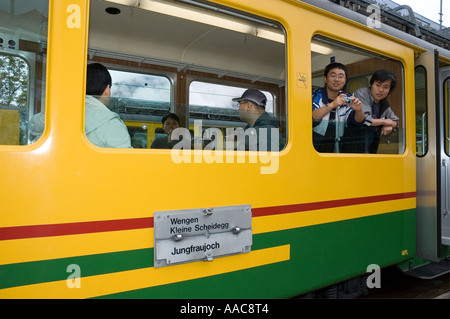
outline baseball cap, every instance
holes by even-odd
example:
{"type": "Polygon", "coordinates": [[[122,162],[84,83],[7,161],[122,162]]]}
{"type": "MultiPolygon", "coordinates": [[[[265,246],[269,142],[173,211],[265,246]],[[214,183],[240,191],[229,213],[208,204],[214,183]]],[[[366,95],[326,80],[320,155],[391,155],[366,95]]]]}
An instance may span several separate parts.
{"type": "Polygon", "coordinates": [[[241,97],[233,98],[232,101],[237,102],[244,101],[249,101],[259,106],[265,107],[267,102],[267,99],[265,95],[261,91],[254,89],[248,89],[243,93],[241,97]]]}

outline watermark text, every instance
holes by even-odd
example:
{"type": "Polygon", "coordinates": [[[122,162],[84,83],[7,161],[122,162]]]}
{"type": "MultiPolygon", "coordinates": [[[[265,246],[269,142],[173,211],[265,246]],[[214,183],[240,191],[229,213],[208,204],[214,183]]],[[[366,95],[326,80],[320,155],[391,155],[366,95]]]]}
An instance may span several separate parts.
{"type": "Polygon", "coordinates": [[[171,135],[171,140],[180,140],[172,149],[171,156],[174,163],[204,163],[208,164],[217,163],[223,164],[236,163],[260,163],[260,174],[273,174],[277,172],[279,168],[279,132],[277,128],[260,128],[256,129],[252,127],[245,129],[239,127],[235,128],[226,128],[225,136],[219,128],[208,128],[202,131],[202,121],[196,120],[194,124],[195,131],[199,132],[203,132],[202,136],[196,136],[192,137],[190,131],[185,128],[178,128],[173,131],[171,135]]]}

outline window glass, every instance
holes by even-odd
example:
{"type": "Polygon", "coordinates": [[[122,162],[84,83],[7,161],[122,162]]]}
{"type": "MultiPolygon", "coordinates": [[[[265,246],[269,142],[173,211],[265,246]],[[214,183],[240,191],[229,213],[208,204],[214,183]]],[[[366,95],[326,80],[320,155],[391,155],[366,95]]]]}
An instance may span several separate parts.
{"type": "Polygon", "coordinates": [[[318,152],[329,153],[361,153],[384,154],[400,154],[404,152],[405,146],[403,82],[403,69],[401,63],[387,57],[378,55],[328,38],[316,35],[311,41],[312,77],[313,145],[318,152]],[[361,108],[355,99],[361,101],[361,108]]]}
{"type": "Polygon", "coordinates": [[[172,87],[170,80],[164,76],[137,73],[124,71],[110,70],[112,79],[111,98],[108,106],[110,110],[117,113],[124,121],[131,139],[131,146],[134,148],[149,148],[158,133],[158,129],[162,128],[161,120],[163,116],[169,112],[171,107],[172,87]]]}
{"type": "Polygon", "coordinates": [[[447,78],[444,82],[444,121],[445,121],[444,126],[445,144],[445,150],[446,154],[450,156],[450,82],[450,78],[447,78]]]}
{"type": "MultiPolygon", "coordinates": [[[[190,107],[195,106],[204,106],[211,108],[231,109],[238,110],[239,106],[239,102],[233,102],[232,99],[242,95],[247,88],[238,87],[195,81],[190,84],[189,97],[189,103],[190,107]]],[[[267,99],[265,110],[269,113],[273,113],[273,104],[274,102],[273,95],[269,92],[262,90],[267,99]]]]}
{"type": "Polygon", "coordinates": [[[0,144],[7,145],[27,145],[37,140],[44,130],[44,115],[34,122],[34,115],[44,110],[45,82],[45,64],[47,40],[48,0],[25,1],[17,0],[15,1],[0,1],[0,8],[0,140],[0,144]]]}
{"type": "Polygon", "coordinates": [[[426,70],[423,66],[418,66],[415,70],[415,94],[416,116],[416,152],[417,156],[422,156],[426,154],[428,149],[428,128],[427,105],[427,85],[426,70]]]}
{"type": "MultiPolygon", "coordinates": [[[[232,100],[237,97],[241,97],[247,89],[246,88],[194,81],[190,84],[189,93],[189,107],[190,123],[189,128],[195,135],[204,137],[205,133],[208,129],[215,128],[219,129],[222,133],[222,140],[218,142],[218,147],[222,149],[225,145],[223,140],[227,135],[227,128],[230,129],[228,132],[234,131],[235,128],[245,128],[248,124],[241,119],[239,108],[239,102],[232,100]],[[195,123],[201,123],[202,132],[198,131],[199,125],[195,126],[195,123]]],[[[270,92],[266,91],[261,91],[267,99],[265,111],[275,118],[273,114],[274,98],[270,92]]],[[[209,142],[209,136],[207,136],[207,142],[209,142]]]]}
{"type": "MultiPolygon", "coordinates": [[[[205,127],[218,129],[254,126],[259,135],[258,125],[262,123],[275,131],[274,136],[278,142],[277,150],[284,146],[286,133],[286,52],[284,31],[278,23],[211,3],[141,0],[139,8],[122,0],[92,0],[90,6],[89,39],[89,64],[107,61],[109,70],[117,68],[123,71],[132,70],[135,74],[127,74],[131,77],[125,81],[123,73],[112,71],[111,92],[108,109],[119,116],[127,127],[130,143],[106,147],[161,148],[174,148],[174,143],[170,138],[175,126],[186,129],[194,142],[195,124],[200,122],[205,127]],[[231,100],[242,96],[247,89],[257,90],[266,97],[265,107],[257,105],[250,111],[263,118],[241,118],[236,103],[231,100]],[[160,75],[152,78],[138,77],[137,73],[154,73],[160,75]],[[163,119],[176,123],[165,126],[163,119]]],[[[90,122],[86,111],[86,123],[90,122]]]]}

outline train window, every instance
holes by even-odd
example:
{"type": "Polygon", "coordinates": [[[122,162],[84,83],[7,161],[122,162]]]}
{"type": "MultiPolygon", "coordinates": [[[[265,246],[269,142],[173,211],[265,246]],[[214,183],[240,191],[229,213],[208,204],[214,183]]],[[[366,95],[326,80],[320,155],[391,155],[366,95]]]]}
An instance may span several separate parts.
{"type": "MultiPolygon", "coordinates": [[[[190,112],[193,106],[204,106],[210,108],[212,112],[216,108],[225,109],[231,109],[238,110],[239,106],[238,102],[234,102],[233,98],[241,96],[247,88],[216,84],[198,81],[194,81],[190,84],[189,95],[190,112]]],[[[265,108],[266,112],[273,114],[273,108],[274,100],[273,96],[270,92],[262,90],[267,99],[265,108]]]]}
{"type": "Polygon", "coordinates": [[[446,154],[450,156],[450,78],[447,78],[444,82],[444,94],[443,98],[444,104],[444,128],[445,142],[444,140],[446,154]]]}
{"type": "Polygon", "coordinates": [[[114,70],[109,70],[112,78],[111,97],[108,107],[113,111],[119,114],[121,118],[126,124],[131,140],[131,146],[134,148],[149,148],[156,136],[158,138],[158,132],[162,127],[161,120],[164,115],[170,112],[172,96],[173,93],[171,80],[164,76],[114,70]]]}
{"type": "MultiPolygon", "coordinates": [[[[221,130],[223,139],[227,136],[227,128],[233,130],[240,127],[245,128],[247,124],[241,120],[239,108],[239,102],[232,100],[237,97],[241,97],[247,89],[240,87],[197,81],[192,81],[189,87],[189,109],[190,127],[193,131],[195,136],[204,136],[204,132],[210,128],[217,128],[221,130]],[[201,126],[202,132],[197,132],[198,128],[195,124],[196,121],[201,121],[201,126]]],[[[266,99],[265,111],[274,117],[274,97],[272,93],[268,91],[261,90],[266,99]]],[[[218,144],[221,149],[224,146],[222,139],[218,144]]]]}
{"type": "Polygon", "coordinates": [[[426,69],[422,66],[418,66],[415,70],[415,94],[416,116],[416,156],[423,156],[427,153],[428,147],[428,128],[427,105],[427,82],[426,69]]]}
{"type": "Polygon", "coordinates": [[[93,0],[90,7],[89,40],[89,62],[107,63],[108,69],[130,70],[141,73],[155,73],[168,80],[159,91],[146,89],[145,97],[132,97],[116,84],[117,73],[112,73],[112,81],[110,107],[125,123],[132,138],[132,147],[152,148],[152,141],[158,137],[167,138],[161,122],[164,114],[173,113],[177,116],[180,127],[190,130],[193,143],[196,124],[200,122],[203,127],[214,127],[221,129],[228,127],[243,127],[247,124],[240,121],[236,106],[231,100],[242,95],[246,89],[257,89],[267,96],[266,108],[258,109],[273,122],[282,148],[285,142],[286,128],[286,59],[285,34],[281,25],[276,22],[211,3],[156,0],[126,1],[120,0],[93,0]],[[159,99],[162,93],[166,93],[164,101],[159,99]],[[230,93],[231,88],[239,89],[230,93]],[[143,102],[151,107],[143,107],[143,102]],[[137,107],[138,99],[142,105],[137,107]]]}
{"type": "Polygon", "coordinates": [[[402,154],[405,148],[404,139],[405,134],[404,121],[403,68],[401,63],[388,57],[373,53],[320,35],[312,37],[311,47],[313,104],[313,145],[318,152],[331,153],[362,153],[385,154],[402,154]],[[352,110],[352,95],[362,101],[363,110],[358,112],[352,110]]]}
{"type": "Polygon", "coordinates": [[[27,145],[33,143],[42,134],[44,127],[44,117],[39,118],[38,125],[33,125],[33,116],[44,109],[46,52],[47,40],[48,0],[38,0],[34,1],[0,1],[0,76],[1,80],[0,87],[0,145],[27,145]]]}

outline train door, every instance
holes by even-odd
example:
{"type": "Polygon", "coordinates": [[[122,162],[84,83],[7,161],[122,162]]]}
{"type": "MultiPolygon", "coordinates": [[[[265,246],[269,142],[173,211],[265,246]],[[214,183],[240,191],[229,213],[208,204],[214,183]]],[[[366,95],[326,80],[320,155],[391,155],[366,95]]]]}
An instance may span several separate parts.
{"type": "Polygon", "coordinates": [[[440,261],[442,245],[449,245],[448,208],[449,194],[449,168],[448,143],[443,142],[445,123],[447,124],[446,134],[448,138],[448,91],[447,95],[447,120],[443,122],[444,114],[442,91],[443,76],[449,67],[441,69],[441,78],[439,67],[439,56],[437,51],[430,51],[420,54],[416,60],[415,76],[416,120],[416,143],[417,165],[417,256],[436,262],[440,261]],[[447,146],[447,153],[444,147],[447,146]]]}
{"type": "Polygon", "coordinates": [[[441,165],[440,164],[441,172],[441,218],[442,244],[450,247],[450,64],[445,65],[440,67],[439,74],[440,81],[439,85],[441,89],[440,100],[442,119],[440,122],[443,137],[440,141],[441,165]]]}

